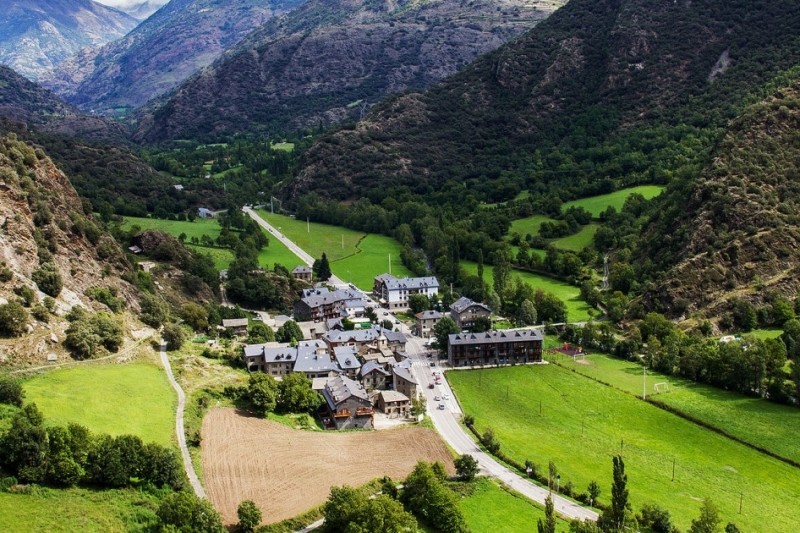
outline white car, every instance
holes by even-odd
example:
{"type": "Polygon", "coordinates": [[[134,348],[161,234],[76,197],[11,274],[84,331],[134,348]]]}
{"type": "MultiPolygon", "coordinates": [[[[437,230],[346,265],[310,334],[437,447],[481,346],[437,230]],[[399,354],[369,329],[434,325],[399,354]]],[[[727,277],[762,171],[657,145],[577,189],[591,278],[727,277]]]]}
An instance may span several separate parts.
{"type": "Polygon", "coordinates": [[[434,397],[434,401],[441,401],[441,397],[437,395],[435,396],[434,397]]]}
{"type": "Polygon", "coordinates": [[[450,399],[450,395],[448,393],[444,393],[442,397],[444,401],[445,400],[449,400],[450,399]]]}

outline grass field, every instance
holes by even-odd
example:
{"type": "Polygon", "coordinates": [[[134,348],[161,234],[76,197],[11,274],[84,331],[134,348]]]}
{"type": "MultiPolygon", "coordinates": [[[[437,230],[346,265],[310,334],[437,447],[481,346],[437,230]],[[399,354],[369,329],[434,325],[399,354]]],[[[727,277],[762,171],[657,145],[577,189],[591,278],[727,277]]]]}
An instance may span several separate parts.
{"type": "Polygon", "coordinates": [[[158,521],[155,512],[158,505],[157,498],[145,492],[134,490],[105,490],[97,491],[86,489],[50,489],[37,487],[32,494],[22,494],[0,493],[0,531],[9,532],[63,533],[82,532],[142,532],[151,530],[146,526],[154,526],[158,521]]]}
{"type": "Polygon", "coordinates": [[[273,215],[265,211],[257,211],[262,217],[313,257],[318,258],[325,252],[329,260],[332,272],[342,279],[353,283],[363,290],[372,290],[375,276],[389,271],[389,256],[391,255],[391,271],[396,277],[411,276],[411,272],[402,264],[400,257],[401,248],[398,242],[389,237],[375,234],[368,234],[337,226],[300,221],[284,215],[273,215]]]}
{"type": "MultiPolygon", "coordinates": [[[[776,404],[760,399],[741,395],[707,385],[648,371],[646,386],[648,396],[718,428],[739,439],[800,463],[800,441],[796,438],[800,433],[800,411],[795,407],[776,404]],[[656,394],[653,387],[657,383],[669,383],[669,392],[656,394]]],[[[592,354],[580,363],[571,362],[570,358],[559,357],[559,362],[567,368],[610,384],[632,394],[641,395],[645,384],[641,365],[600,354],[592,354]]]]}
{"type": "MultiPolygon", "coordinates": [[[[519,277],[524,281],[528,283],[535,289],[540,289],[553,294],[565,302],[568,315],[566,319],[570,322],[589,321],[592,308],[580,298],[580,292],[579,288],[558,280],[541,275],[519,270],[512,270],[512,277],[519,277]]],[[[477,274],[477,263],[469,261],[461,261],[461,265],[471,274],[477,274]]],[[[491,287],[493,276],[493,267],[485,264],[484,271],[484,279],[491,287]]]]}
{"type": "MultiPolygon", "coordinates": [[[[460,507],[471,531],[478,533],[482,532],[505,533],[529,533],[536,530],[536,524],[539,519],[544,520],[545,516],[544,509],[536,504],[520,495],[506,491],[489,478],[478,478],[475,482],[475,492],[460,501],[460,507]]],[[[568,522],[558,519],[556,530],[560,533],[569,531],[568,522]]]]}
{"type": "Polygon", "coordinates": [[[292,152],[294,149],[294,143],[286,142],[271,143],[271,148],[274,150],[280,150],[288,152],[292,152]]]}
{"type": "Polygon", "coordinates": [[[710,497],[720,510],[723,522],[733,521],[744,531],[761,531],[766,523],[771,531],[795,531],[800,514],[800,469],[794,468],[624,393],[555,365],[513,367],[489,370],[449,372],[448,377],[466,413],[475,416],[477,428],[482,431],[492,426],[507,455],[521,462],[530,459],[543,468],[553,459],[561,475],[561,484],[572,481],[576,489],[583,491],[591,480],[596,480],[602,488],[601,501],[609,502],[612,456],[620,454],[624,457],[632,504],[637,511],[648,500],[668,508],[678,527],[685,530],[697,515],[703,498],[710,497]],[[675,478],[672,482],[673,460],[675,465],[675,478]],[[741,498],[742,514],[738,512],[741,498]]]}
{"type": "Polygon", "coordinates": [[[170,446],[174,444],[174,411],[176,400],[174,392],[169,384],[163,369],[151,363],[131,363],[84,366],[51,371],[31,378],[24,382],[26,401],[36,403],[48,423],[63,425],[72,422],[87,426],[92,432],[116,435],[127,434],[137,435],[145,441],[170,446]]]}
{"type": "Polygon", "coordinates": [[[560,249],[578,252],[582,250],[591,244],[595,234],[599,228],[598,224],[592,223],[581,227],[580,231],[572,235],[553,240],[552,244],[560,249]]]}
{"type": "Polygon", "coordinates": [[[535,215],[529,217],[513,220],[510,228],[508,234],[511,235],[515,233],[519,234],[524,239],[528,234],[535,236],[539,234],[540,227],[543,222],[554,222],[554,219],[543,215],[535,215]]]}
{"type": "MultiPolygon", "coordinates": [[[[191,237],[199,239],[205,234],[213,239],[217,238],[221,230],[217,221],[213,219],[196,219],[192,222],[168,220],[150,218],[126,217],[122,228],[128,229],[133,225],[137,225],[144,229],[154,229],[166,232],[177,238],[181,233],[185,233],[187,237],[187,246],[199,253],[211,255],[216,268],[220,270],[227,268],[234,257],[232,251],[228,249],[204,247],[190,244],[191,237]]],[[[290,270],[302,262],[284,245],[277,239],[269,237],[269,245],[260,252],[258,259],[260,265],[266,268],[272,268],[276,262],[281,264],[290,270]]]]}
{"type": "Polygon", "coordinates": [[[640,194],[646,199],[651,199],[657,196],[663,191],[664,187],[657,185],[643,185],[619,190],[612,193],[585,198],[564,203],[561,210],[565,210],[571,207],[582,207],[592,214],[593,217],[597,217],[610,206],[620,211],[625,201],[631,194],[636,193],[640,194]]]}

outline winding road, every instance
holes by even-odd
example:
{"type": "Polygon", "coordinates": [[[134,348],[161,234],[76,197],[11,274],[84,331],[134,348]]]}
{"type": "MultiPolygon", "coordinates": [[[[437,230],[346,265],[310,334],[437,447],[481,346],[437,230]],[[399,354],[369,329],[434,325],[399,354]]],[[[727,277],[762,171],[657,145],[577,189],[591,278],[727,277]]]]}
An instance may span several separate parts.
{"type": "Polygon", "coordinates": [[[160,357],[170,383],[175,390],[178,396],[178,403],[176,411],[176,432],[186,474],[195,493],[200,498],[206,498],[205,492],[194,468],[185,439],[184,414],[186,398],[185,394],[175,378],[167,355],[166,343],[162,341],[160,348],[160,357]]]}

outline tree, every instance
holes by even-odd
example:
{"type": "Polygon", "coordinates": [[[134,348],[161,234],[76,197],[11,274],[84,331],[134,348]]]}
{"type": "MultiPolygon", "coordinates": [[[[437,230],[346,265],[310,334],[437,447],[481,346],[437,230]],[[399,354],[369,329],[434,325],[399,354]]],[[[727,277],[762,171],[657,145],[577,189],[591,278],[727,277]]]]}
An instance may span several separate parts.
{"type": "Polygon", "coordinates": [[[240,531],[247,533],[252,533],[260,523],[262,518],[262,514],[260,510],[252,500],[245,500],[238,505],[237,514],[239,521],[238,526],[240,531]]]}
{"type": "Polygon", "coordinates": [[[143,293],[141,299],[141,305],[140,318],[144,323],[154,327],[160,327],[166,321],[169,314],[169,308],[165,301],[159,297],[148,293],[143,293]]]}
{"type": "Polygon", "coordinates": [[[411,413],[413,417],[418,417],[426,412],[426,399],[424,395],[420,395],[420,396],[411,400],[411,413]]]}
{"type": "Polygon", "coordinates": [[[321,404],[323,400],[319,393],[313,390],[311,386],[311,382],[305,374],[298,372],[294,372],[283,377],[282,381],[277,384],[277,406],[280,411],[285,412],[312,412],[321,404]]]}
{"type": "Polygon", "coordinates": [[[161,335],[166,344],[168,350],[173,351],[181,348],[187,337],[185,330],[177,324],[172,323],[166,323],[163,327],[161,335]]]}
{"type": "Polygon", "coordinates": [[[424,294],[418,293],[410,296],[408,302],[409,308],[413,314],[417,314],[426,310],[429,308],[430,302],[429,298],[424,294]]]}
{"type": "Polygon", "coordinates": [[[448,316],[444,316],[434,327],[433,333],[436,339],[438,349],[439,349],[442,354],[446,354],[448,349],[449,335],[459,333],[459,329],[454,320],[448,316]]]}
{"type": "Polygon", "coordinates": [[[141,478],[159,487],[170,487],[177,490],[183,487],[184,483],[184,472],[182,462],[174,450],[165,447],[154,443],[148,443],[143,446],[141,450],[141,478]]]}
{"type": "Polygon", "coordinates": [[[356,511],[352,519],[345,529],[345,533],[412,533],[418,531],[418,525],[413,515],[406,511],[401,503],[386,495],[379,495],[367,500],[365,504],[356,511]]]}
{"type": "Polygon", "coordinates": [[[366,505],[367,499],[364,494],[354,488],[347,486],[340,487],[332,487],[330,491],[330,496],[323,506],[324,524],[325,531],[336,532],[345,531],[348,525],[359,510],[366,505]]]}
{"type": "Polygon", "coordinates": [[[490,453],[495,454],[500,451],[500,444],[496,437],[492,428],[487,428],[480,438],[481,443],[483,444],[490,453]]]}
{"type": "Polygon", "coordinates": [[[210,502],[200,499],[190,492],[183,491],[170,494],[163,500],[156,513],[159,519],[163,531],[165,526],[173,526],[177,531],[189,533],[225,533],[220,516],[214,509],[210,502]]]}
{"type": "Polygon", "coordinates": [[[276,335],[272,328],[262,322],[255,322],[249,327],[248,334],[248,344],[260,344],[270,342],[274,342],[276,339],[276,335]]]}
{"type": "Polygon", "coordinates": [[[314,274],[319,280],[323,281],[327,281],[332,275],[330,267],[329,262],[325,253],[323,251],[322,257],[318,260],[314,261],[312,268],[314,274]]]}
{"type": "Polygon", "coordinates": [[[545,519],[544,523],[541,519],[538,520],[537,527],[538,533],[556,533],[556,518],[554,510],[554,506],[551,493],[547,495],[545,502],[545,519]]]}
{"type": "Polygon", "coordinates": [[[23,482],[42,482],[46,471],[47,437],[42,416],[35,404],[30,404],[25,406],[12,418],[10,427],[0,438],[0,463],[7,472],[14,473],[23,482]]]}
{"type": "Polygon", "coordinates": [[[750,331],[758,325],[756,310],[752,303],[744,299],[739,298],[734,302],[732,314],[734,323],[741,331],[745,332],[750,331]]]}
{"type": "Polygon", "coordinates": [[[279,342],[288,343],[301,340],[304,338],[303,332],[295,321],[289,320],[278,329],[276,333],[276,340],[279,342]]]}
{"type": "Polygon", "coordinates": [[[0,335],[8,337],[18,337],[25,333],[26,328],[29,318],[28,313],[20,303],[13,301],[0,305],[0,335]]]}
{"type": "Polygon", "coordinates": [[[596,481],[592,480],[589,484],[587,488],[587,492],[589,496],[590,500],[590,505],[596,505],[597,499],[601,493],[601,489],[599,485],[596,481]]]}
{"type": "Polygon", "coordinates": [[[474,321],[474,325],[470,330],[477,333],[489,331],[492,325],[489,317],[483,316],[478,318],[474,321]]]}
{"type": "Polygon", "coordinates": [[[63,286],[63,282],[56,265],[51,262],[46,262],[41,265],[39,269],[33,272],[31,278],[37,285],[41,291],[50,296],[55,297],[59,294],[63,286]]]}
{"type": "Polygon", "coordinates": [[[621,456],[613,456],[613,477],[611,497],[611,506],[607,509],[602,518],[602,526],[605,531],[619,531],[623,529],[626,513],[629,509],[627,481],[627,476],[624,470],[624,463],[621,456]]]}
{"type": "Polygon", "coordinates": [[[520,323],[525,326],[529,326],[533,325],[537,323],[537,312],[535,307],[532,301],[527,299],[522,302],[520,308],[518,318],[520,323]]]}
{"type": "Polygon", "coordinates": [[[259,372],[250,374],[247,390],[247,396],[253,408],[257,410],[264,416],[275,409],[278,388],[275,380],[272,376],[259,372]]]}
{"type": "Polygon", "coordinates": [[[477,460],[469,454],[463,454],[454,461],[457,476],[460,480],[469,482],[473,480],[478,472],[479,469],[477,460]]]}
{"type": "Polygon", "coordinates": [[[690,533],[719,533],[721,530],[721,522],[718,510],[710,499],[705,498],[701,507],[700,516],[691,522],[690,533]]]}
{"type": "Polygon", "coordinates": [[[656,504],[652,503],[645,503],[642,507],[638,520],[640,525],[648,528],[654,533],[671,533],[673,528],[671,521],[670,513],[656,504]]]}
{"type": "Polygon", "coordinates": [[[180,312],[180,317],[195,331],[202,331],[207,329],[209,324],[208,318],[209,318],[208,310],[204,307],[198,304],[191,302],[182,305],[180,312]]]}
{"type": "Polygon", "coordinates": [[[7,375],[0,375],[0,403],[15,405],[21,408],[25,396],[24,389],[19,381],[7,375]]]}

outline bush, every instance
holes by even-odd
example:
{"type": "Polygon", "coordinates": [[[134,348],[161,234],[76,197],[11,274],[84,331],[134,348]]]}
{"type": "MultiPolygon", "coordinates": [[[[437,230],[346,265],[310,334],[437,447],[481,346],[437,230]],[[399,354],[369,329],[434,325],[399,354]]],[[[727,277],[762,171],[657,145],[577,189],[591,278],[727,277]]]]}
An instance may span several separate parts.
{"type": "Polygon", "coordinates": [[[0,305],[0,335],[8,337],[19,337],[25,332],[29,317],[27,312],[19,302],[10,302],[5,304],[0,305]]]}
{"type": "Polygon", "coordinates": [[[167,346],[167,350],[177,350],[181,348],[187,337],[185,330],[180,325],[169,323],[164,325],[161,335],[167,346]]]}
{"type": "Polygon", "coordinates": [[[157,514],[163,530],[170,530],[169,526],[173,527],[172,531],[178,531],[212,533],[225,533],[220,516],[208,501],[197,498],[194,494],[187,492],[177,492],[166,497],[158,508],[157,514]]]}
{"type": "Polygon", "coordinates": [[[101,346],[112,352],[117,351],[123,342],[123,333],[121,325],[110,315],[101,312],[91,316],[84,312],[75,314],[81,315],[72,321],[66,332],[65,346],[72,351],[73,355],[80,359],[84,359],[94,357],[101,346]]]}
{"type": "Polygon", "coordinates": [[[93,287],[85,290],[85,295],[105,305],[113,312],[120,312],[125,306],[125,300],[116,296],[117,292],[116,289],[109,287],[93,287]]]}
{"type": "Polygon", "coordinates": [[[14,405],[21,407],[24,399],[24,391],[19,381],[8,376],[0,376],[0,403],[4,403],[14,405]]]}
{"type": "Polygon", "coordinates": [[[59,294],[63,286],[63,282],[56,265],[50,261],[41,265],[39,269],[32,274],[32,279],[37,285],[41,291],[50,296],[55,297],[59,294]]]}

